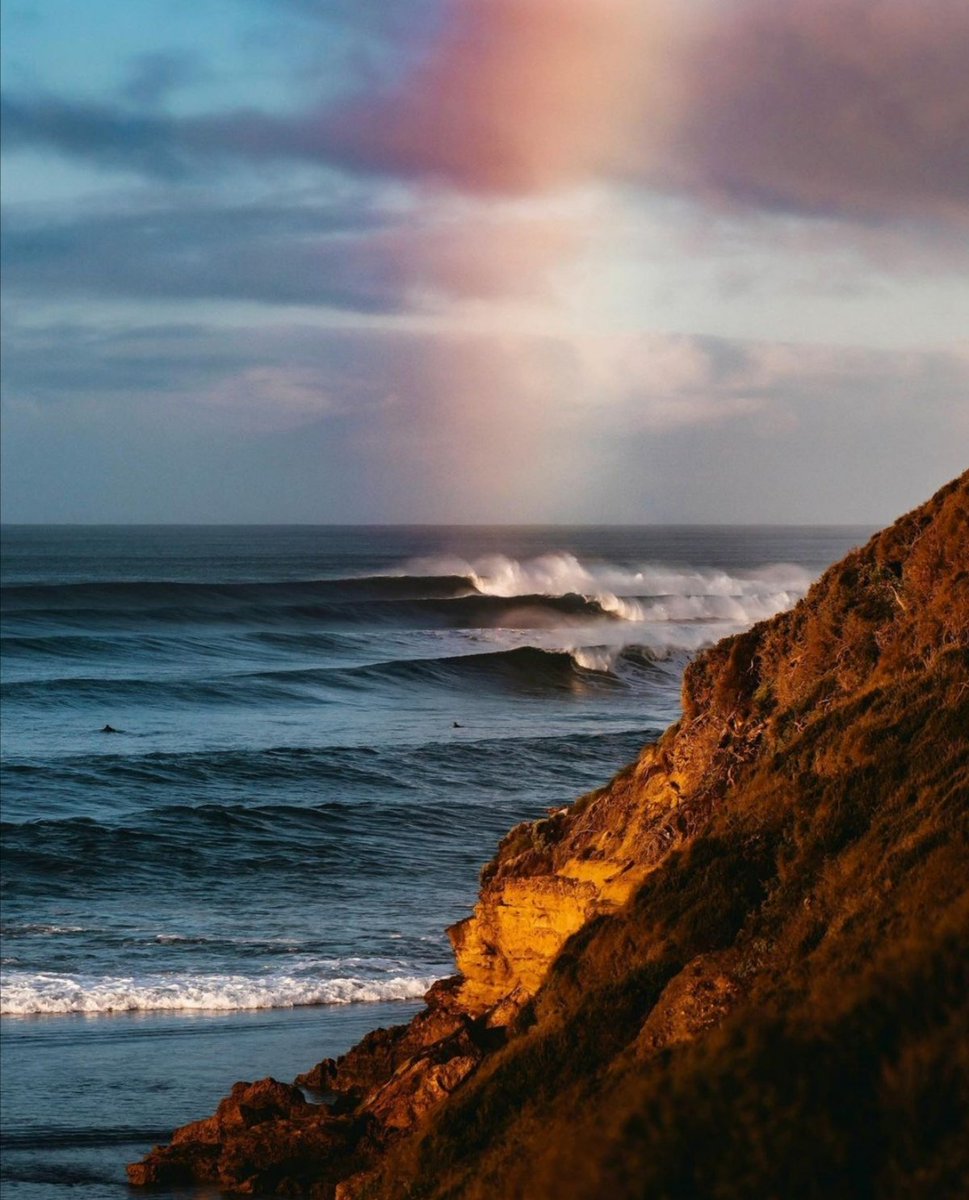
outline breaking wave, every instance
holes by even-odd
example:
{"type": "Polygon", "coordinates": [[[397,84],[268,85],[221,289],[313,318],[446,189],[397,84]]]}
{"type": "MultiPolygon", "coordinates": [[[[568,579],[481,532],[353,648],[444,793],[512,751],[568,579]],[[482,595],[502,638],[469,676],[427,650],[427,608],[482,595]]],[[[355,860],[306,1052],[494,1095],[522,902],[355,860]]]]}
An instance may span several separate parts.
{"type": "Polygon", "coordinates": [[[496,555],[473,560],[438,558],[411,561],[400,573],[356,578],[211,585],[165,581],[4,587],[3,604],[11,635],[3,642],[7,654],[90,656],[106,649],[104,638],[91,638],[90,630],[139,628],[146,622],[160,626],[229,623],[235,626],[281,626],[290,632],[301,626],[351,628],[372,623],[410,627],[539,627],[605,617],[629,621],[758,620],[790,606],[805,593],[811,577],[802,567],[777,563],[748,571],[673,568],[655,564],[632,567],[603,563],[583,563],[574,554],[556,553],[525,560],[496,555]],[[86,630],[86,638],[50,640],[50,624],[61,630],[86,630]]]}
{"type": "Polygon", "coordinates": [[[812,576],[799,565],[779,563],[733,573],[714,569],[687,569],[651,564],[633,567],[604,563],[584,563],[571,553],[555,553],[523,561],[497,554],[469,561],[461,558],[439,557],[414,560],[406,566],[409,574],[467,579],[480,594],[500,597],[537,596],[554,597],[577,595],[598,606],[605,613],[632,621],[719,619],[749,621],[761,619],[792,605],[806,592],[812,576]]]}
{"type": "Polygon", "coordinates": [[[420,999],[434,981],[434,977],[405,975],[376,978],[349,976],[326,979],[309,979],[290,972],[251,977],[235,974],[192,974],[174,977],[148,974],[142,977],[111,976],[99,978],[53,973],[20,974],[11,972],[3,981],[0,1014],[7,1016],[83,1013],[90,1014],[151,1011],[229,1011],[420,999]]]}

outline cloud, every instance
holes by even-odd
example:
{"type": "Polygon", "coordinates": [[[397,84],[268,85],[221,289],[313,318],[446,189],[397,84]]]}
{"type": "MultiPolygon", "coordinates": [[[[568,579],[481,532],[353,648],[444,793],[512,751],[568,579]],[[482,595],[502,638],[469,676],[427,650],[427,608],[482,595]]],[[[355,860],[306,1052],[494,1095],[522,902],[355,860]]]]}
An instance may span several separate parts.
{"type": "Polygon", "coordinates": [[[579,335],[560,352],[572,354],[575,365],[571,383],[573,418],[578,425],[597,423],[632,437],[662,435],[672,430],[740,425],[756,438],[796,430],[813,412],[845,410],[864,402],[882,406],[887,411],[895,406],[940,404],[954,415],[964,407],[969,390],[969,354],[964,347],[930,352],[898,352],[838,346],[748,341],[687,335],[622,334],[602,336],[579,335]]]}
{"type": "Polygon", "coordinates": [[[669,165],[671,180],[752,207],[867,218],[924,217],[965,222],[969,211],[969,173],[966,169],[966,147],[969,143],[969,6],[952,0],[800,0],[779,4],[769,0],[747,0],[730,5],[692,44],[683,65],[687,89],[669,165]]]}
{"type": "Polygon", "coordinates": [[[460,442],[490,440],[511,446],[527,432],[530,448],[554,426],[565,427],[570,437],[595,428],[635,437],[733,422],[752,428],[767,417],[860,402],[936,404],[963,411],[969,388],[969,345],[942,351],[903,352],[667,334],[491,334],[391,329],[327,329],[309,325],[207,327],[199,324],[115,325],[11,323],[3,362],[9,399],[67,407],[77,398],[108,395],[155,404],[166,398],[184,398],[194,409],[223,415],[230,429],[234,402],[243,410],[266,409],[252,427],[281,429],[338,414],[357,414],[366,424],[380,414],[376,437],[394,448],[414,438],[455,448],[460,442]]]}
{"type": "Polygon", "coordinates": [[[631,119],[643,102],[644,80],[655,78],[645,49],[657,6],[612,0],[456,0],[430,53],[400,88],[388,94],[367,95],[320,116],[307,126],[323,150],[349,166],[438,181],[473,191],[516,193],[576,183],[605,174],[622,154],[631,119]]]}
{"type": "Polygon", "coordinates": [[[969,7],[953,0],[751,0],[675,5],[669,0],[452,0],[427,48],[403,78],[368,79],[361,92],[286,115],[244,110],[163,120],[105,106],[67,104],[50,97],[8,101],[7,136],[10,145],[46,145],[114,167],[124,166],[165,178],[199,176],[228,162],[301,161],[441,185],[470,192],[518,194],[602,180],[630,182],[747,209],[838,216],[865,221],[912,218],[964,224],[969,210],[969,175],[964,166],[969,134],[969,7]]]}
{"type": "Polygon", "coordinates": [[[289,365],[260,365],[251,366],[223,375],[199,394],[195,401],[197,410],[221,428],[228,422],[237,432],[258,432],[299,428],[339,410],[342,406],[330,392],[325,370],[289,365]]]}
{"type": "Polygon", "coordinates": [[[397,309],[410,282],[399,260],[383,245],[382,217],[355,197],[345,201],[310,204],[157,203],[133,211],[98,213],[39,224],[30,206],[7,213],[3,237],[4,274],[9,296],[22,292],[58,298],[74,294],[179,299],[216,298],[270,303],[327,305],[366,313],[397,309]]]}
{"type": "Polygon", "coordinates": [[[154,51],[136,56],[130,65],[128,78],[122,90],[123,97],[134,104],[149,107],[157,106],[175,90],[186,85],[209,79],[211,74],[199,52],[154,51]]]}
{"type": "Polygon", "coordinates": [[[70,520],[72,511],[97,513],[96,519],[407,520],[880,520],[955,472],[964,453],[969,352],[899,353],[680,337],[563,338],[324,330],[308,326],[256,327],[37,325],[10,328],[4,355],[8,519],[70,520]],[[68,486],[98,491],[98,508],[72,510],[68,486]],[[94,467],[112,474],[115,457],[129,464],[113,495],[94,467]],[[131,463],[145,463],[145,492],[128,478],[131,463]],[[43,461],[67,462],[66,473],[39,469],[43,461]],[[39,503],[56,492],[67,507],[39,503]],[[178,496],[164,491],[172,477],[178,480],[178,496]]]}
{"type": "Polygon", "coordinates": [[[0,118],[4,147],[9,150],[45,148],[104,167],[137,172],[153,178],[187,180],[192,172],[192,151],[181,142],[185,131],[175,119],[108,104],[69,102],[52,95],[22,100],[5,94],[0,100],[0,118]]]}
{"type": "Polygon", "coordinates": [[[441,180],[460,188],[520,192],[602,178],[623,179],[749,208],[869,218],[920,216],[965,220],[969,201],[965,148],[969,141],[969,7],[954,0],[754,0],[680,6],[658,0],[460,0],[428,58],[396,94],[370,96],[307,123],[303,135],[345,164],[441,180]]]}
{"type": "Polygon", "coordinates": [[[476,203],[425,205],[415,212],[384,206],[352,189],[328,202],[312,199],[229,203],[155,191],[148,203],[122,198],[129,210],[64,215],[37,212],[32,204],[7,208],[2,237],[4,281],[8,293],[57,298],[74,295],[177,299],[211,298],[278,304],[326,306],[361,313],[390,313],[413,307],[439,306],[453,299],[544,295],[554,271],[582,245],[589,231],[585,214],[499,210],[476,203]]]}
{"type": "Polygon", "coordinates": [[[630,0],[453,0],[423,56],[401,82],[389,71],[389,82],[375,81],[368,70],[360,95],[282,116],[253,109],[186,117],[148,116],[107,103],[71,103],[52,95],[4,99],[4,138],[8,147],[45,146],[110,167],[125,167],[166,179],[203,175],[231,159],[254,162],[288,159],[315,162],[365,172],[433,180],[462,189],[519,192],[587,178],[615,157],[626,132],[628,107],[642,102],[635,74],[643,39],[629,37],[637,6],[630,0]]]}
{"type": "MultiPolygon", "coordinates": [[[[959,353],[893,353],[684,335],[591,332],[607,323],[662,320],[670,327],[782,332],[803,317],[796,334],[892,341],[912,333],[899,318],[917,303],[934,338],[958,294],[948,278],[932,291],[925,273],[959,270],[966,258],[969,7],[947,0],[461,0],[384,4],[379,0],[286,0],[287,21],[272,27],[274,61],[292,64],[294,109],[194,109],[206,96],[234,94],[230,83],[171,97],[171,90],[200,77],[205,60],[153,53],[133,63],[126,89],[107,101],[22,93],[4,101],[7,148],[54,151],[102,169],[108,179],[62,172],[82,195],[7,210],[4,276],[12,313],[3,367],[16,436],[7,457],[17,471],[24,437],[41,448],[61,429],[60,462],[70,472],[71,436],[91,447],[90,469],[129,449],[139,463],[163,432],[197,477],[198,516],[221,503],[207,477],[226,469],[238,519],[693,519],[790,519],[817,469],[847,516],[853,496],[887,496],[885,478],[928,492],[931,463],[949,463],[965,443],[969,368],[959,353]],[[218,328],[203,324],[210,307],[192,305],[196,324],[153,325],[131,301],[219,301],[218,328]],[[233,326],[240,302],[335,309],[365,317],[273,315],[274,326],[233,326]],[[847,304],[794,308],[773,320],[798,291],[843,293],[867,287],[865,322],[847,304]],[[276,499],[277,509],[254,509],[246,484],[262,472],[276,499]],[[82,297],[91,324],[44,325],[44,313],[79,310],[82,297]],[[636,242],[621,218],[648,211],[649,238],[636,242]],[[328,68],[307,105],[304,73],[314,63],[328,68]],[[753,493],[758,479],[769,479],[777,512],[753,493]],[[313,509],[315,477],[335,507],[313,509]]],[[[39,450],[19,494],[46,486],[39,450]]],[[[20,160],[43,187],[49,164],[36,152],[20,160]]],[[[806,519],[840,511],[813,498],[806,519]]]]}

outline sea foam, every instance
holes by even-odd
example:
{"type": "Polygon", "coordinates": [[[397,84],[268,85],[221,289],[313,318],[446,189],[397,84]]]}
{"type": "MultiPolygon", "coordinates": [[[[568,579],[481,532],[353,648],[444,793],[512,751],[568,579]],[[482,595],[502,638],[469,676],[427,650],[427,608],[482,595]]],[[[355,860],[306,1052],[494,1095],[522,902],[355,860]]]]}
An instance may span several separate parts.
{"type": "Polygon", "coordinates": [[[806,591],[811,581],[811,574],[797,564],[777,563],[732,573],[716,569],[678,568],[655,563],[632,567],[600,562],[584,563],[571,553],[555,553],[524,560],[494,554],[470,560],[454,557],[435,557],[412,560],[403,569],[409,574],[434,576],[449,575],[466,577],[481,594],[499,597],[581,595],[596,601],[604,612],[628,621],[663,621],[726,620],[743,624],[763,619],[792,606],[806,591]]]}
{"type": "Polygon", "coordinates": [[[92,977],[47,973],[9,973],[5,976],[0,994],[0,1012],[3,1016],[82,1013],[89,1014],[162,1010],[171,1011],[228,1011],[420,999],[434,981],[434,977],[402,975],[378,978],[348,976],[326,979],[309,979],[282,973],[252,977],[228,974],[205,974],[92,977]]]}

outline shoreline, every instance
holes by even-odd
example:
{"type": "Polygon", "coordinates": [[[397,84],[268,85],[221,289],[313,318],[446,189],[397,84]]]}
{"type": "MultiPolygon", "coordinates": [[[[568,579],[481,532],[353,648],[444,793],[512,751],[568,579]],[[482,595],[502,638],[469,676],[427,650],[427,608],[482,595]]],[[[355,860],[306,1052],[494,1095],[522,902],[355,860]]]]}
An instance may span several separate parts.
{"type": "MultiPolygon", "coordinates": [[[[3,1129],[2,1181],[4,1196],[36,1200],[66,1187],[83,1200],[106,1200],[129,1195],[123,1164],[169,1138],[171,1129],[216,1104],[225,1091],[227,1079],[273,1077],[292,1080],[321,1056],[342,1054],[374,1027],[406,1024],[422,1008],[421,1001],[401,1000],[226,1011],[196,1010],[14,1015],[0,1018],[5,1084],[0,1095],[0,1123],[3,1129]],[[106,1096],[113,1097],[110,1110],[103,1104],[106,1096]]],[[[187,1195],[183,1188],[153,1192],[161,1200],[187,1195]]]]}

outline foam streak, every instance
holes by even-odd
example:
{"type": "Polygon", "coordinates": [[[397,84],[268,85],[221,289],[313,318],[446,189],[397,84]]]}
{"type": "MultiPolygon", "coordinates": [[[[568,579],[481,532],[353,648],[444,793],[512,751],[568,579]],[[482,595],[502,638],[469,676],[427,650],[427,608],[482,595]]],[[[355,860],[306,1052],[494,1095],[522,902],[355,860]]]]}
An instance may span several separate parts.
{"type": "Polygon", "coordinates": [[[85,1013],[92,1014],[160,1010],[173,1011],[229,1011],[413,999],[423,997],[434,978],[400,975],[382,978],[340,977],[326,980],[301,978],[286,973],[252,977],[240,975],[201,974],[177,976],[154,975],[100,978],[49,973],[29,974],[10,973],[4,980],[0,1015],[17,1015],[85,1013]]]}

